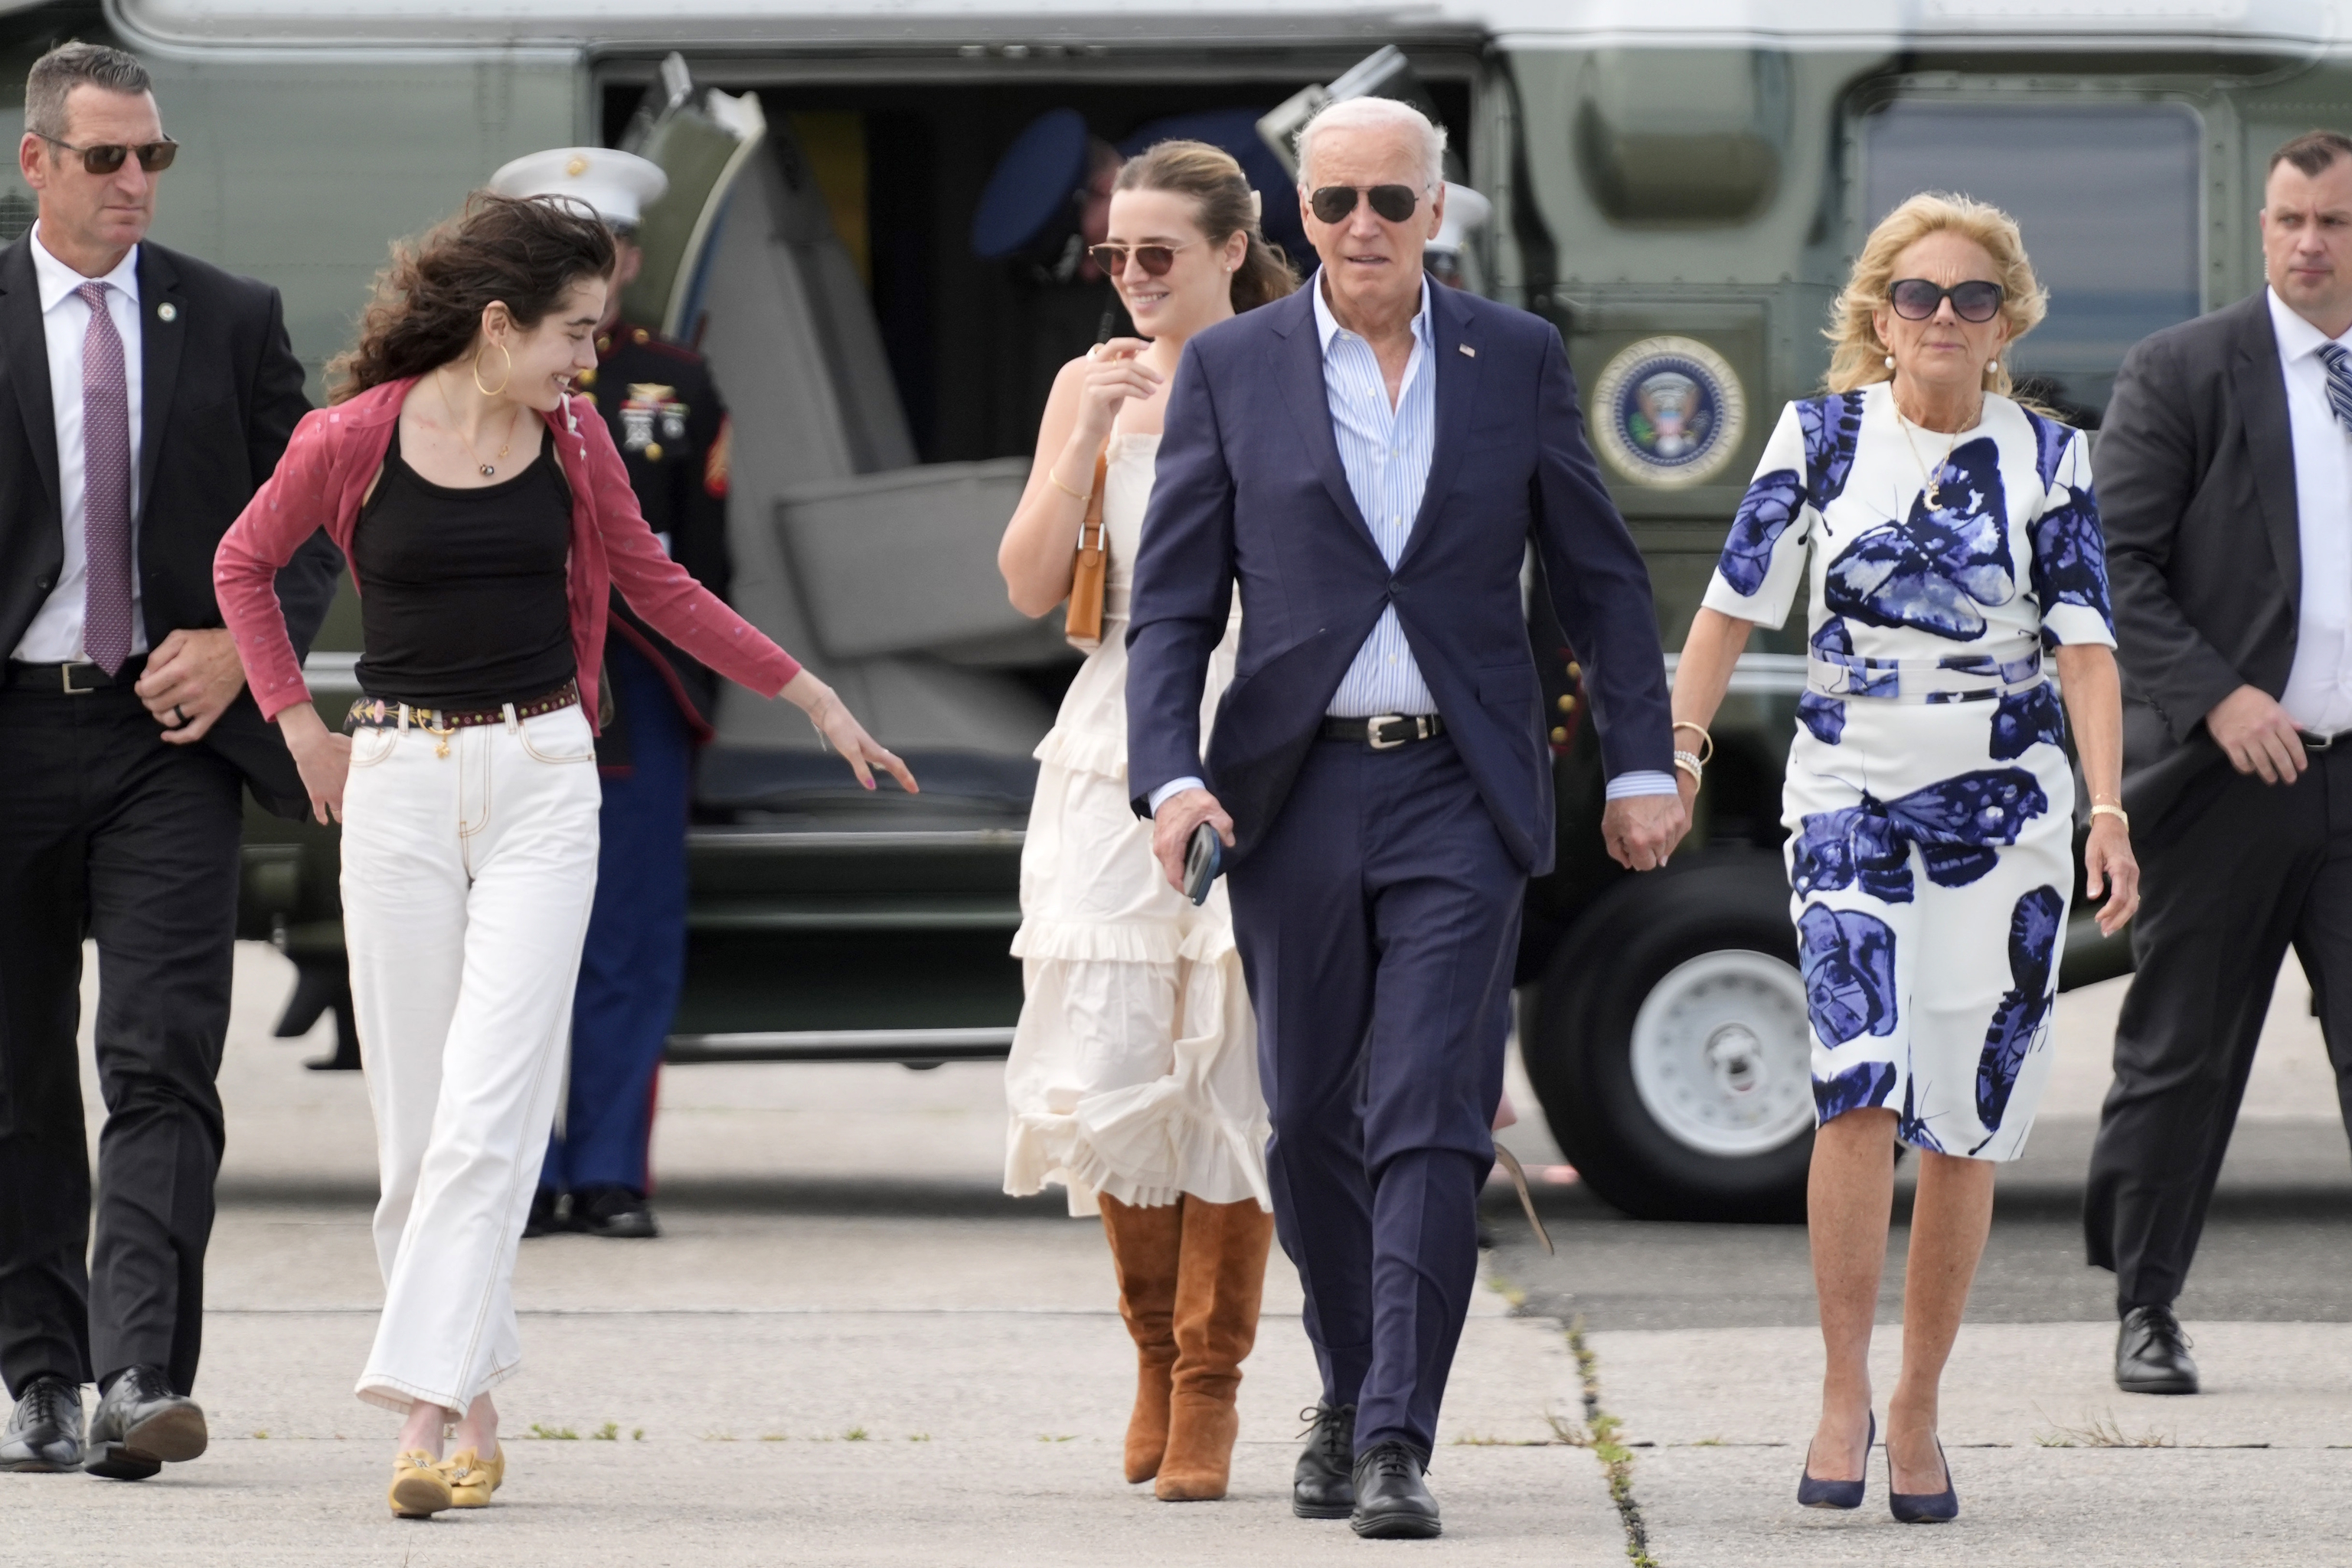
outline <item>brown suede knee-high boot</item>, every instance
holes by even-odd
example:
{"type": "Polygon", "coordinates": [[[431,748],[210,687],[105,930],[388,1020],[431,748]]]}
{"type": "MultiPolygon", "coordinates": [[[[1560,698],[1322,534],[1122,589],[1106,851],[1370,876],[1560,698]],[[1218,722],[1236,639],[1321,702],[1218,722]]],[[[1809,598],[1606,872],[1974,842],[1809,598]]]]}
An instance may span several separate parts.
{"type": "Polygon", "coordinates": [[[1179,1352],[1174,1327],[1185,1203],[1139,1208],[1106,1195],[1099,1196],[1099,1206],[1120,1292],[1120,1311],[1138,1351],[1137,1395],[1125,1441],[1124,1471],[1129,1483],[1150,1480],[1159,1473],[1169,1437],[1172,1373],[1179,1352]]]}
{"type": "Polygon", "coordinates": [[[1225,1497],[1238,1424],[1236,1403],[1242,1363],[1254,1346],[1273,1230],[1273,1216],[1252,1201],[1218,1205],[1187,1197],[1183,1203],[1182,1252],[1177,1289],[1174,1329],[1177,1349],[1168,1441],[1154,1490],[1161,1501],[1208,1500],[1225,1497]]]}

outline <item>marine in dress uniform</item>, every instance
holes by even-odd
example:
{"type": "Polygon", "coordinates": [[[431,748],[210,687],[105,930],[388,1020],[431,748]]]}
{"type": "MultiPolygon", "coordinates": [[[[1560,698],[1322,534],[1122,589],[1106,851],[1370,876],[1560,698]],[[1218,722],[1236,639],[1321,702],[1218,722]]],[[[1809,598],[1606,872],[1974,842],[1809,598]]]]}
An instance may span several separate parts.
{"type": "MultiPolygon", "coordinates": [[[[544,1163],[527,1236],[562,1228],[613,1237],[652,1237],[658,1227],[647,1205],[649,1142],[659,1063],[682,985],[686,953],[687,833],[694,751],[711,738],[717,678],[651,629],[614,597],[603,685],[614,702],[597,746],[603,789],[598,881],[576,989],[566,1107],[544,1163]]],[[[646,521],[679,563],[723,599],[732,574],[725,530],[730,425],[706,363],[695,351],[617,318],[620,291],[637,262],[631,238],[642,206],[666,189],[666,175],[647,160],[608,149],[575,148],[533,154],[500,169],[490,188],[505,195],[569,195],[595,208],[622,239],[623,264],[613,289],[614,311],[598,333],[599,365],[577,377],[578,394],[604,416],[624,458],[646,521]]]]}

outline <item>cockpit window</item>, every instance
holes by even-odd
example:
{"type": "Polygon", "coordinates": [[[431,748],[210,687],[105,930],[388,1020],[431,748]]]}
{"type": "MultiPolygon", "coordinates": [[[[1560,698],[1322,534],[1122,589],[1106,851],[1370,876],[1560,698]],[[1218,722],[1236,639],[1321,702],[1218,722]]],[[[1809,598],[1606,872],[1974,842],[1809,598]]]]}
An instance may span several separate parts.
{"type": "Polygon", "coordinates": [[[1919,190],[1954,191],[1998,205],[2018,220],[2037,274],[2052,297],[2048,318],[2013,352],[2012,369],[2032,391],[2093,424],[2105,406],[2120,358],[2141,337],[2200,312],[2200,121],[2186,106],[2147,103],[2061,105],[1897,100],[1867,115],[1863,125],[1866,226],[1919,190]]]}

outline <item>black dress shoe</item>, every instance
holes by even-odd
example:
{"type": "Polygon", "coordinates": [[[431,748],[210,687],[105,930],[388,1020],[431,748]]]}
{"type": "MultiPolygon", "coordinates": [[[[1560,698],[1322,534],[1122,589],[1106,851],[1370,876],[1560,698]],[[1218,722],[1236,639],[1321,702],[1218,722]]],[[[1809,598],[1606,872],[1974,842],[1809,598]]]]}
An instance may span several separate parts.
{"type": "Polygon", "coordinates": [[[23,1473],[55,1473],[81,1468],[84,1414],[79,1386],[59,1377],[41,1374],[28,1383],[0,1439],[0,1470],[23,1473]]]}
{"type": "Polygon", "coordinates": [[[605,1186],[582,1190],[572,1194],[568,1228],[584,1234],[609,1238],[655,1238],[660,1234],[658,1225],[642,1195],[628,1187],[605,1186]]]}
{"type": "Polygon", "coordinates": [[[154,1476],[163,1463],[189,1461],[206,1451],[208,1435],[203,1412],[193,1400],[175,1394],[160,1370],[135,1365],[122,1372],[102,1396],[90,1424],[84,1468],[92,1475],[133,1481],[154,1476]]]}
{"type": "Polygon", "coordinates": [[[556,1233],[562,1228],[558,1208],[560,1194],[550,1189],[541,1189],[534,1194],[522,1234],[523,1239],[532,1239],[556,1233]]]}
{"type": "Polygon", "coordinates": [[[2125,1392],[2155,1394],[2196,1394],[2200,1387],[2198,1369],[2189,1352],[2189,1341],[2168,1306],[2141,1306],[2126,1314],[2120,1325],[2116,1352],[2115,1377],[2117,1386],[2125,1392]]]}
{"type": "Polygon", "coordinates": [[[1355,1491],[1352,1472],[1355,1407],[1320,1405],[1300,1414],[1311,1422],[1307,1444],[1295,1467],[1293,1510],[1297,1517],[1314,1519],[1346,1519],[1354,1511],[1355,1491]]]}
{"type": "Polygon", "coordinates": [[[1418,1453],[1401,1441],[1389,1441],[1376,1444],[1356,1458],[1353,1474],[1356,1500],[1350,1526],[1360,1537],[1381,1539],[1433,1539],[1442,1533],[1439,1509],[1423,1479],[1424,1465],[1418,1453]]]}

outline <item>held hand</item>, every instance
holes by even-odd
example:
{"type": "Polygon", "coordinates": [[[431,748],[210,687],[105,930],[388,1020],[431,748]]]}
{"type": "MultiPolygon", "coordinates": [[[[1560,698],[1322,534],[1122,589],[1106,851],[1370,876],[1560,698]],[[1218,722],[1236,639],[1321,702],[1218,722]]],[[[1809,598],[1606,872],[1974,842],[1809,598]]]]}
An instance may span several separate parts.
{"type": "Polygon", "coordinates": [[[2093,818],[2084,855],[2086,896],[2095,899],[2107,895],[2095,918],[2104,935],[2113,936],[2135,915],[2139,900],[2139,869],[2125,826],[2113,816],[2103,815],[2093,818]]]}
{"type": "Polygon", "coordinates": [[[1236,845],[1232,819],[1207,790],[1195,787],[1182,791],[1162,802],[1153,819],[1152,844],[1154,853],[1170,885],[1181,892],[1188,848],[1195,828],[1204,821],[1212,825],[1227,849],[1236,845]]]}
{"type": "Polygon", "coordinates": [[[913,774],[901,759],[875,742],[832,689],[803,668],[779,694],[804,709],[819,735],[821,744],[841,754],[864,789],[876,789],[871,769],[878,767],[889,773],[909,795],[920,792],[913,774]]]}
{"type": "Polygon", "coordinates": [[[340,823],[352,752],[351,738],[330,731],[312,706],[299,703],[278,713],[277,722],[310,799],[315,819],[320,824],[340,823]]]}
{"type": "Polygon", "coordinates": [[[2292,784],[2309,764],[2294,723],[2275,700],[2257,687],[2241,686],[2205,716],[2209,731],[2239,773],[2258,774],[2266,784],[2292,784]]]}
{"type": "Polygon", "coordinates": [[[133,690],[165,731],[163,738],[171,744],[187,744],[202,739],[245,686],[245,673],[231,634],[226,629],[173,630],[152,653],[133,690]]]}
{"type": "MultiPolygon", "coordinates": [[[[1148,341],[1133,338],[1115,338],[1091,351],[1080,388],[1078,412],[1070,447],[1081,450],[1088,462],[1108,435],[1119,407],[1130,397],[1146,401],[1155,395],[1164,377],[1137,357],[1150,346],[1148,341]]],[[[1084,489],[1089,478],[1074,474],[1064,476],[1064,481],[1084,489]]]]}
{"type": "Polygon", "coordinates": [[[1644,871],[1664,867],[1671,851],[1688,829],[1688,817],[1681,797],[1662,795],[1634,795],[1607,802],[1601,828],[1610,857],[1632,870],[1644,871]]]}

